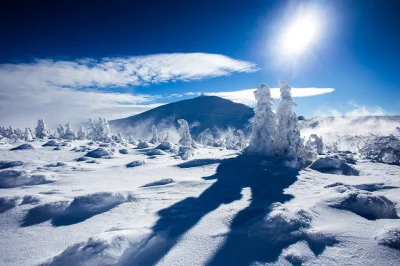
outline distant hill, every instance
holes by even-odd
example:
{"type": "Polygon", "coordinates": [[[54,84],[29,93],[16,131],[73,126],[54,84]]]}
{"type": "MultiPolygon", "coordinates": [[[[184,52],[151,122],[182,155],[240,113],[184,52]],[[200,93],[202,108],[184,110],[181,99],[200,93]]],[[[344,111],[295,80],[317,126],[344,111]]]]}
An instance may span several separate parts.
{"type": "Polygon", "coordinates": [[[109,121],[112,128],[125,133],[132,133],[138,136],[143,135],[141,131],[146,130],[148,135],[148,131],[153,123],[160,130],[173,127],[178,127],[177,120],[182,118],[188,121],[191,128],[191,132],[194,137],[205,130],[210,129],[214,136],[218,137],[220,132],[225,130],[229,127],[239,129],[243,129],[249,133],[249,121],[254,115],[253,109],[243,104],[235,103],[229,100],[214,96],[200,96],[195,98],[167,104],[133,116],[121,119],[109,121]]]}

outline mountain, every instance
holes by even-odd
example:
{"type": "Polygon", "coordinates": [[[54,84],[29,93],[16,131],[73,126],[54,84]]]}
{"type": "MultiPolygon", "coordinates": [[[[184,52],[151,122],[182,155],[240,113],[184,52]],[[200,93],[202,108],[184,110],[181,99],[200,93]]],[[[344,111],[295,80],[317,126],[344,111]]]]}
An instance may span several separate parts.
{"type": "Polygon", "coordinates": [[[122,132],[135,134],[137,136],[142,136],[148,134],[151,125],[155,124],[159,131],[173,127],[178,127],[177,120],[182,118],[188,121],[191,128],[191,132],[194,137],[209,128],[215,137],[218,137],[221,131],[225,130],[229,127],[249,131],[249,121],[254,115],[253,109],[243,104],[235,103],[229,100],[214,96],[200,96],[195,98],[180,101],[160,106],[145,112],[126,118],[110,121],[111,128],[115,129],[122,132]],[[144,129],[146,134],[141,133],[144,129]]]}

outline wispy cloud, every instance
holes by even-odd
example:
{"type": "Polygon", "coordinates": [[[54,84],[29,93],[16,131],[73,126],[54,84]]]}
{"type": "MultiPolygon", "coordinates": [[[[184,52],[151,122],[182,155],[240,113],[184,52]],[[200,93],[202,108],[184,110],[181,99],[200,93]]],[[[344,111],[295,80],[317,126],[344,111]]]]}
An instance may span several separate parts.
{"type": "Polygon", "coordinates": [[[0,79],[2,83],[0,87],[0,125],[23,126],[34,123],[37,118],[43,117],[52,125],[69,120],[76,121],[92,116],[105,116],[109,119],[119,118],[137,113],[154,107],[153,103],[157,96],[140,94],[116,93],[109,92],[113,87],[123,88],[178,81],[190,81],[229,75],[235,72],[253,72],[258,70],[254,63],[237,60],[226,56],[215,54],[195,53],[185,54],[178,53],[174,54],[160,54],[144,56],[94,59],[89,58],[71,61],[43,59],[29,63],[9,64],[0,64],[0,79]]]}
{"type": "MultiPolygon", "coordinates": [[[[180,94],[173,94],[168,97],[177,97],[197,95],[202,95],[202,94],[210,96],[217,96],[228,99],[235,102],[242,103],[248,105],[252,105],[256,104],[253,92],[257,89],[255,88],[253,89],[247,89],[234,91],[220,92],[208,92],[204,93],[200,92],[191,92],[180,94]]],[[[335,90],[332,88],[292,88],[292,97],[307,97],[319,95],[333,92],[335,90]]],[[[271,88],[271,93],[272,97],[277,99],[280,98],[280,93],[279,88],[271,88]]]]}

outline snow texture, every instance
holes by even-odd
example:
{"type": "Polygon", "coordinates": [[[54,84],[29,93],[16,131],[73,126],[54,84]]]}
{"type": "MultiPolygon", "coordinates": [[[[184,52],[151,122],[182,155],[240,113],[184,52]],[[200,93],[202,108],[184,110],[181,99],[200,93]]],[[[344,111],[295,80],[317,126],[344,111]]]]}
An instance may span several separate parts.
{"type": "Polygon", "coordinates": [[[11,170],[2,170],[4,171],[0,171],[0,188],[9,188],[25,186],[32,185],[37,185],[49,183],[50,181],[46,179],[46,176],[42,175],[29,175],[25,172],[23,171],[11,170]]]}

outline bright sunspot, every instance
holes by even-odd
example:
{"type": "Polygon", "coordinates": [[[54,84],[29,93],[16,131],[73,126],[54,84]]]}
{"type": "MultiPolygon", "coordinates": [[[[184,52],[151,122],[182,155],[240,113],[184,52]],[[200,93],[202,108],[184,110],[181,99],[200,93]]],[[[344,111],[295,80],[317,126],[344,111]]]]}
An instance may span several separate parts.
{"type": "Polygon", "coordinates": [[[282,36],[283,46],[285,52],[290,53],[295,53],[297,54],[301,52],[311,45],[316,39],[318,34],[318,25],[319,21],[317,20],[315,15],[309,15],[305,16],[300,16],[294,21],[290,23],[288,27],[284,32],[282,36]]]}

